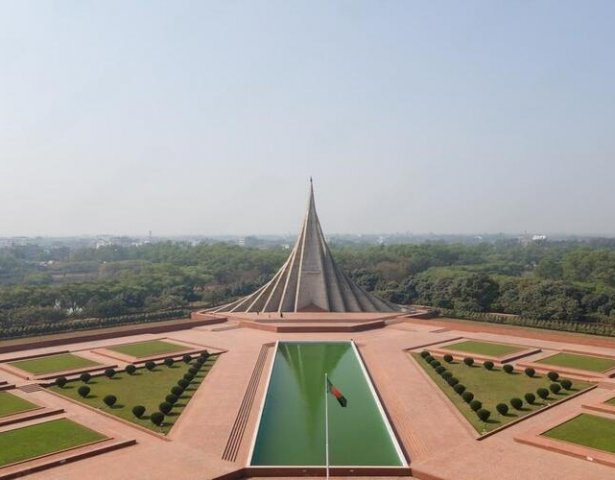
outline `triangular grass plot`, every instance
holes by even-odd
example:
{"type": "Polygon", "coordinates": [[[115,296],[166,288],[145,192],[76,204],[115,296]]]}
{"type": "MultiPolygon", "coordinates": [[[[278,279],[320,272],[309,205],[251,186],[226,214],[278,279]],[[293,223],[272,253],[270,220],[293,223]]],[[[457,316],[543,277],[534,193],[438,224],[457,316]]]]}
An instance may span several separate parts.
{"type": "Polygon", "coordinates": [[[175,361],[171,366],[159,361],[152,371],[145,367],[137,368],[132,375],[124,371],[119,371],[111,377],[103,376],[92,377],[87,383],[80,380],[74,380],[67,383],[63,388],[56,385],[49,387],[52,391],[68,397],[157,432],[167,434],[182,412],[217,359],[218,355],[209,355],[203,363],[196,358],[187,363],[183,361],[175,361]],[[153,422],[152,414],[160,411],[162,402],[171,403],[172,409],[164,415],[164,419],[160,427],[153,422]],[[138,419],[133,412],[135,406],[145,406],[145,413],[138,419]],[[111,395],[117,398],[111,407],[106,404],[105,398],[111,395]],[[168,401],[168,395],[174,395],[178,398],[175,403],[168,401]],[[86,397],[82,396],[84,392],[80,387],[86,387],[90,389],[86,397]],[[191,370],[194,378],[190,379],[191,370]]]}
{"type": "Polygon", "coordinates": [[[531,376],[507,363],[504,367],[496,367],[489,361],[491,369],[485,368],[485,364],[479,364],[467,358],[467,362],[454,360],[446,361],[444,356],[424,356],[412,353],[413,358],[479,433],[485,433],[530,414],[591,386],[591,384],[580,380],[570,381],[558,376],[557,380],[552,380],[546,375],[531,371],[531,376]],[[480,409],[490,412],[485,420],[480,419],[480,409]],[[504,403],[505,407],[501,412],[497,406],[504,403]],[[539,389],[547,396],[541,399],[539,389]],[[505,368],[511,369],[510,373],[506,372],[505,368]],[[481,402],[478,407],[476,402],[481,402]]]}

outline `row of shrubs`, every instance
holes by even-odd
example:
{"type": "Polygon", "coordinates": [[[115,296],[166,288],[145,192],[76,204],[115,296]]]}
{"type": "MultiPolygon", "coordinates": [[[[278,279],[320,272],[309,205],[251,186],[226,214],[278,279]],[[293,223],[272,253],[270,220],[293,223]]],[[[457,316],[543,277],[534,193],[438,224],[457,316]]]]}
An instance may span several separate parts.
{"type": "MultiPolygon", "coordinates": [[[[157,426],[161,426],[164,422],[165,416],[171,412],[173,407],[205,363],[209,357],[209,353],[205,351],[196,358],[196,364],[188,370],[171,390],[171,391],[159,405],[158,411],[153,412],[150,416],[151,422],[157,426]]],[[[84,384],[79,387],[77,391],[82,398],[87,398],[91,392],[91,388],[88,384],[92,377],[90,373],[85,372],[80,375],[80,379],[84,384]]],[[[140,419],[145,415],[146,409],[143,405],[137,405],[132,408],[132,412],[135,417],[140,419]]],[[[103,402],[110,408],[117,403],[117,396],[109,394],[103,398],[103,402]]],[[[68,381],[66,377],[60,376],[55,379],[55,384],[61,388],[64,388],[68,381]]],[[[132,375],[136,372],[137,366],[130,364],[125,367],[126,374],[132,375]]],[[[157,364],[151,360],[145,363],[146,370],[152,371],[156,368],[157,364]]],[[[104,371],[105,376],[112,379],[116,373],[114,368],[109,368],[104,371]]],[[[168,357],[162,363],[168,367],[172,367],[175,362],[172,358],[168,357]]],[[[189,364],[193,359],[191,355],[186,354],[182,358],[184,363],[189,364]]]]}
{"type": "MultiPolygon", "coordinates": [[[[482,402],[474,398],[474,394],[466,389],[464,385],[460,383],[458,379],[437,360],[427,351],[422,351],[420,355],[447,383],[447,384],[451,386],[456,393],[460,395],[465,402],[469,404],[470,408],[475,412],[481,421],[486,422],[492,413],[488,410],[483,408],[482,402]]],[[[447,363],[451,363],[453,360],[452,356],[446,355],[444,359],[447,363]]]]}
{"type": "Polygon", "coordinates": [[[186,318],[191,314],[189,310],[182,309],[125,315],[113,317],[99,318],[73,319],[49,323],[9,326],[11,327],[0,328],[0,338],[11,338],[31,336],[77,330],[101,328],[131,324],[139,324],[168,319],[182,318],[186,318]]]}
{"type": "Polygon", "coordinates": [[[436,314],[440,314],[443,316],[453,318],[466,319],[491,323],[521,326],[553,330],[582,333],[605,336],[615,336],[615,327],[607,324],[552,320],[540,320],[526,317],[511,315],[501,315],[490,313],[463,311],[439,308],[433,311],[436,314]]]}

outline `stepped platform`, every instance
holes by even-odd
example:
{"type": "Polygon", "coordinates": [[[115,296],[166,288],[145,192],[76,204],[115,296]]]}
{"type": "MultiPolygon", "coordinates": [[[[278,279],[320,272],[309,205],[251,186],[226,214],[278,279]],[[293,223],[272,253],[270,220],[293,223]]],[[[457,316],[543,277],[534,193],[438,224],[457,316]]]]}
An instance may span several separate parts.
{"type": "Polygon", "coordinates": [[[387,321],[399,317],[401,313],[363,312],[342,313],[336,312],[289,312],[281,314],[276,312],[272,313],[260,313],[246,312],[228,313],[223,315],[230,320],[238,321],[240,327],[282,333],[348,332],[362,331],[386,327],[387,321]]]}

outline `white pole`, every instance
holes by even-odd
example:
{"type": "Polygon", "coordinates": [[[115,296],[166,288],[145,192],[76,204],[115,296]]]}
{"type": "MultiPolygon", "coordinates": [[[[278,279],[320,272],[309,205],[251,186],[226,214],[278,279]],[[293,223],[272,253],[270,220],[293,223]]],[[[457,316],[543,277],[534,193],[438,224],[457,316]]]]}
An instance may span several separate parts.
{"type": "Polygon", "coordinates": [[[328,381],[327,373],[325,373],[325,437],[326,459],[326,479],[329,480],[329,441],[328,408],[328,381]]]}

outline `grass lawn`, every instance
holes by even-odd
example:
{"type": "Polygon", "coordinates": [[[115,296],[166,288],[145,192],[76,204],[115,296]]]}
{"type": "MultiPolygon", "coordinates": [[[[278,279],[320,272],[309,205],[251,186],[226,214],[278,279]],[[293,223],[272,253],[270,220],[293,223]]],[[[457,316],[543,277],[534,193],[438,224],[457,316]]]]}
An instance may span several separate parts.
{"type": "Polygon", "coordinates": [[[78,380],[71,381],[63,388],[56,386],[48,387],[53,391],[69,397],[157,432],[167,433],[186,406],[188,402],[217,359],[216,355],[211,355],[174,407],[163,423],[162,428],[155,426],[150,420],[150,413],[157,411],[160,403],[165,401],[165,397],[171,393],[171,389],[196,362],[187,365],[183,362],[176,362],[171,368],[160,364],[151,372],[144,368],[140,368],[131,376],[124,372],[118,373],[111,380],[105,376],[99,376],[92,378],[88,384],[91,389],[89,396],[85,399],[78,395],[78,388],[85,383],[78,380]],[[146,413],[141,419],[137,419],[132,413],[132,408],[137,405],[143,405],[146,409],[146,413]],[[108,394],[116,395],[117,402],[111,409],[103,403],[103,398],[108,394]]]}
{"type": "Polygon", "coordinates": [[[525,347],[510,345],[493,343],[489,342],[471,341],[462,341],[457,343],[446,345],[444,349],[470,353],[472,354],[493,356],[496,357],[500,357],[529,349],[525,347]]]}
{"type": "Polygon", "coordinates": [[[566,353],[559,353],[537,361],[537,363],[562,367],[566,367],[595,372],[603,372],[615,367],[615,359],[604,357],[566,353]]]}
{"type": "Polygon", "coordinates": [[[47,454],[103,440],[107,437],[67,419],[57,419],[0,433],[0,466],[2,466],[47,454]]]}
{"type": "Polygon", "coordinates": [[[568,421],[557,426],[543,434],[543,436],[613,453],[615,453],[615,420],[588,414],[581,414],[568,421]]]}
{"type": "Polygon", "coordinates": [[[94,367],[101,364],[69,353],[61,354],[35,358],[31,359],[18,361],[9,363],[10,365],[33,374],[38,375],[64,371],[69,370],[90,367],[94,367]]]}
{"type": "Polygon", "coordinates": [[[6,391],[2,391],[0,394],[0,417],[11,415],[28,411],[40,408],[40,407],[6,391]]]}
{"type": "Polygon", "coordinates": [[[558,395],[551,394],[546,401],[542,401],[536,394],[536,390],[542,387],[547,388],[552,382],[545,376],[537,375],[532,378],[519,371],[509,374],[498,368],[488,371],[481,365],[467,366],[462,362],[455,362],[449,365],[440,357],[433,356],[438,360],[473,394],[475,399],[481,401],[484,408],[492,412],[488,422],[482,422],[463,399],[419,354],[412,354],[416,361],[427,373],[478,432],[487,432],[542,408],[548,404],[566,397],[590,386],[588,382],[573,381],[573,386],[571,391],[562,390],[558,395]],[[522,410],[515,410],[509,403],[512,397],[517,397],[523,400],[522,410]],[[495,408],[498,403],[506,403],[509,407],[509,412],[504,416],[500,415],[495,408]],[[523,398],[526,393],[534,393],[537,398],[536,403],[532,405],[527,404],[523,398]]]}
{"type": "Polygon", "coordinates": [[[151,341],[147,341],[107,347],[107,349],[120,353],[140,358],[163,354],[170,354],[183,351],[190,350],[190,347],[180,345],[160,340],[153,340],[151,341]]]}

